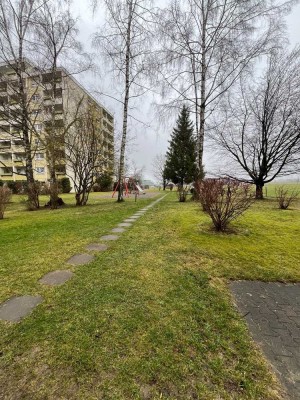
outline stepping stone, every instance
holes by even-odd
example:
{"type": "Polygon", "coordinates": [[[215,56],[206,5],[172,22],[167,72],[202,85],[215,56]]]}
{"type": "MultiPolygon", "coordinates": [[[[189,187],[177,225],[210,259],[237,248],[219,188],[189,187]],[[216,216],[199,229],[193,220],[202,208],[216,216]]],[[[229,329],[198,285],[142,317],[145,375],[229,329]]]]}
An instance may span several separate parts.
{"type": "Polygon", "coordinates": [[[118,227],[131,227],[132,225],[132,223],[122,223],[118,224],[118,227]]]}
{"type": "Polygon", "coordinates": [[[119,236],[115,235],[106,235],[104,237],[103,235],[100,239],[102,240],[109,241],[114,241],[119,239],[119,236]]]}
{"type": "Polygon", "coordinates": [[[96,252],[104,251],[108,249],[108,246],[104,244],[94,243],[93,243],[89,245],[85,248],[89,251],[98,251],[96,252]]]}
{"type": "Polygon", "coordinates": [[[130,223],[134,222],[133,219],[129,218],[131,219],[126,219],[122,222],[126,223],[130,223]]]}
{"type": "Polygon", "coordinates": [[[64,283],[70,279],[71,279],[74,274],[71,271],[67,270],[57,270],[49,273],[42,277],[39,281],[39,283],[52,286],[56,286],[64,284],[64,283]]]}
{"type": "Polygon", "coordinates": [[[94,260],[94,256],[89,254],[76,254],[67,261],[68,264],[75,265],[75,266],[87,264],[94,260]]]}
{"type": "Polygon", "coordinates": [[[43,298],[40,296],[32,296],[26,295],[12,298],[6,301],[0,305],[0,319],[11,322],[17,322],[31,313],[36,306],[42,302],[43,298]]]}
{"type": "Polygon", "coordinates": [[[126,229],[122,228],[115,228],[111,230],[111,232],[116,233],[121,233],[125,232],[126,229]]]}

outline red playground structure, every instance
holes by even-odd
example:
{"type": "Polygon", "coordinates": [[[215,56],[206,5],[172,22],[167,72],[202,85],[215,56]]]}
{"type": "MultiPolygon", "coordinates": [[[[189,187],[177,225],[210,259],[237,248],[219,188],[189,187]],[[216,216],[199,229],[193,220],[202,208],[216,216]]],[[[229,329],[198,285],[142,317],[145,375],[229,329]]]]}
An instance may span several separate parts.
{"type": "MultiPolygon", "coordinates": [[[[133,190],[135,195],[145,194],[145,193],[137,181],[132,177],[125,177],[123,181],[123,189],[125,192],[124,196],[129,197],[133,190]]],[[[115,193],[118,191],[119,185],[119,181],[115,187],[112,197],[114,197],[115,193]]]]}

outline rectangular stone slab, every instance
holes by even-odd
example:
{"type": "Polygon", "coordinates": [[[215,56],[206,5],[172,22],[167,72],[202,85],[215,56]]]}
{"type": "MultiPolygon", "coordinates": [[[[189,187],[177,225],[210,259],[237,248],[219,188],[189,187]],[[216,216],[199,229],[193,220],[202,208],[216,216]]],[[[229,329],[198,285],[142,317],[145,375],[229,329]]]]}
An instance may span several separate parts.
{"type": "Polygon", "coordinates": [[[67,263],[73,265],[77,266],[78,265],[82,265],[87,264],[93,261],[95,257],[89,254],[76,254],[67,261],[67,263]]]}
{"type": "Polygon", "coordinates": [[[58,286],[63,284],[67,281],[72,278],[73,274],[74,273],[68,270],[57,270],[55,271],[50,272],[42,277],[39,281],[39,283],[52,286],[58,286]]]}
{"type": "Polygon", "coordinates": [[[13,322],[17,322],[31,313],[36,306],[42,302],[42,296],[37,296],[23,295],[25,296],[14,297],[6,301],[0,305],[0,319],[6,321],[13,322]]]}

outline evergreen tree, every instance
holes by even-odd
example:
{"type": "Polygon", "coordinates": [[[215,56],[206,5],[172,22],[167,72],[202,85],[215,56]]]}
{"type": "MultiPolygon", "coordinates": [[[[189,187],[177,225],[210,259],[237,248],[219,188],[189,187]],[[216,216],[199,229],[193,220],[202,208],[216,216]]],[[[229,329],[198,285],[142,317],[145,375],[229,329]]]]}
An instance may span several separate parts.
{"type": "Polygon", "coordinates": [[[196,173],[196,145],[194,135],[194,129],[192,121],[190,120],[188,108],[184,105],[176,122],[177,126],[173,130],[171,137],[169,148],[166,154],[165,173],[165,178],[172,181],[176,184],[183,186],[184,183],[190,183],[195,179],[196,173]]]}

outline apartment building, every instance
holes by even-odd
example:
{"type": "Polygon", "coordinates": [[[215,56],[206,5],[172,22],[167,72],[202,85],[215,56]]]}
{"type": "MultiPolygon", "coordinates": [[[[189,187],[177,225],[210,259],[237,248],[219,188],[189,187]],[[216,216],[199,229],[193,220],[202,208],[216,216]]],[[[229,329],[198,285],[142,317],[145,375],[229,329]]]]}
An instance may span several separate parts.
{"type": "MultiPolygon", "coordinates": [[[[43,139],[47,130],[47,124],[53,123],[53,109],[55,116],[55,131],[57,136],[54,137],[57,148],[57,164],[55,168],[57,178],[72,176],[72,171],[66,161],[63,135],[64,129],[70,122],[79,103],[81,108],[92,109],[96,124],[98,137],[101,144],[103,163],[103,169],[112,171],[114,160],[114,120],[112,114],[106,109],[92,96],[64,69],[60,69],[55,72],[55,79],[53,83],[53,73],[40,73],[30,62],[26,61],[23,83],[25,88],[30,118],[30,131],[32,154],[32,159],[35,181],[46,182],[50,180],[49,163],[43,139]]],[[[17,181],[26,180],[25,173],[25,151],[20,120],[20,113],[18,114],[19,103],[18,88],[19,82],[13,68],[7,65],[0,65],[0,180],[10,180],[17,181]]]]}

